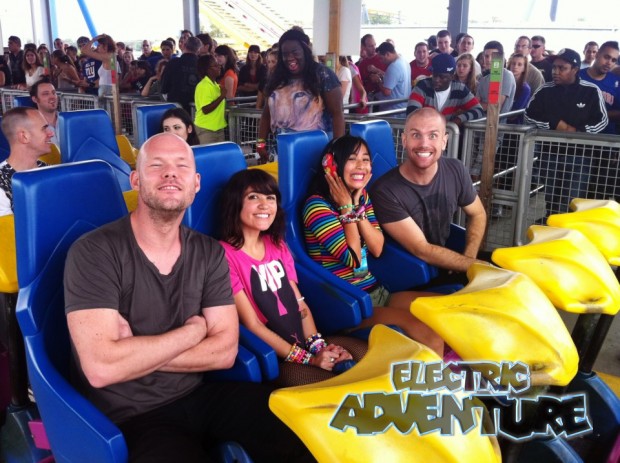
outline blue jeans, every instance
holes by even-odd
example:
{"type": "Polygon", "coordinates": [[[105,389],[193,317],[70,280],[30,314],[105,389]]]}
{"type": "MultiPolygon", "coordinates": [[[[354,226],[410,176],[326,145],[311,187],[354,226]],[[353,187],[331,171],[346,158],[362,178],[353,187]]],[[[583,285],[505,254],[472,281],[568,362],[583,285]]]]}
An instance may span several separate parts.
{"type": "Polygon", "coordinates": [[[571,200],[575,198],[585,198],[587,194],[590,177],[591,163],[591,158],[588,156],[572,154],[562,154],[542,153],[540,157],[540,178],[545,184],[545,198],[547,205],[547,214],[565,213],[569,211],[568,207],[571,200]]]}

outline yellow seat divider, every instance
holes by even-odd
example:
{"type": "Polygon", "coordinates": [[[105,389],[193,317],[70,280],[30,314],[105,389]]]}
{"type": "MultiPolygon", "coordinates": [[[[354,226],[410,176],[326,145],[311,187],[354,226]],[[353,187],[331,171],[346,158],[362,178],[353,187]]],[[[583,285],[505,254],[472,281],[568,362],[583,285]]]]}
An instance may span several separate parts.
{"type": "Polygon", "coordinates": [[[534,225],[528,229],[529,244],[523,246],[497,249],[493,252],[492,260],[501,267],[526,274],[541,288],[556,308],[577,314],[599,313],[615,315],[620,307],[620,285],[604,256],[581,232],[571,229],[534,225]]]}
{"type": "Polygon", "coordinates": [[[605,257],[610,265],[620,266],[620,205],[617,201],[604,200],[574,199],[569,206],[573,212],[550,215],[547,220],[548,226],[574,229],[582,232],[599,250],[605,257]]]}
{"type": "Polygon", "coordinates": [[[526,275],[498,268],[491,265],[477,263],[468,268],[469,284],[453,294],[418,298],[411,305],[411,312],[440,335],[465,361],[522,362],[529,366],[531,383],[535,386],[568,384],[577,372],[578,356],[574,343],[557,311],[539,287],[526,275]]]}
{"type": "Polygon", "coordinates": [[[0,293],[16,293],[18,290],[18,285],[16,263],[15,233],[14,228],[14,215],[10,215],[0,216],[0,293]]]}
{"type": "MultiPolygon", "coordinates": [[[[430,432],[420,436],[417,429],[410,432],[401,432],[393,425],[387,425],[386,429],[370,434],[358,433],[354,427],[346,427],[342,431],[331,422],[344,400],[350,395],[361,396],[366,393],[375,393],[379,399],[385,394],[397,394],[399,399],[404,392],[396,392],[391,377],[392,364],[417,360],[421,362],[439,362],[439,357],[428,348],[382,325],[377,325],[371,332],[369,340],[369,350],[364,358],[353,368],[340,375],[325,381],[303,386],[275,390],[271,395],[269,404],[272,411],[297,434],[319,462],[348,462],[377,461],[419,463],[438,462],[463,462],[467,463],[500,462],[501,458],[496,439],[481,435],[478,428],[463,435],[457,425],[455,436],[443,436],[438,432],[430,432]]],[[[373,406],[367,417],[368,423],[376,420],[386,423],[399,418],[390,414],[390,407],[384,407],[382,415],[373,406]]],[[[402,415],[401,407],[397,405],[395,415],[402,415]]]]}
{"type": "Polygon", "coordinates": [[[123,135],[116,135],[116,139],[120,154],[120,156],[123,160],[129,164],[132,169],[135,169],[135,165],[137,157],[138,150],[133,147],[127,136],[123,135]]]}
{"type": "Polygon", "coordinates": [[[50,146],[50,152],[39,157],[39,160],[43,161],[48,165],[56,165],[61,163],[61,157],[59,149],[57,145],[52,143],[50,146]]]}
{"type": "Polygon", "coordinates": [[[132,212],[136,209],[137,205],[138,197],[138,191],[136,190],[129,190],[123,192],[123,196],[127,207],[128,212],[132,212]]]}
{"type": "Polygon", "coordinates": [[[269,163],[252,166],[248,167],[251,169],[258,169],[263,170],[273,176],[277,182],[279,177],[278,176],[278,162],[271,162],[269,163]]]}

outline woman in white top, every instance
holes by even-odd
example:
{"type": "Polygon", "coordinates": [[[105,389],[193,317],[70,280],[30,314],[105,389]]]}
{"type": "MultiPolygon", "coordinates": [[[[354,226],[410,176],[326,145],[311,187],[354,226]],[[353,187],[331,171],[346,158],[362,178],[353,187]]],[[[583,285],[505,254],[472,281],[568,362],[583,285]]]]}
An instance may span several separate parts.
{"type": "MultiPolygon", "coordinates": [[[[342,88],[343,100],[343,105],[349,105],[350,96],[352,85],[352,76],[351,71],[348,66],[348,61],[346,56],[339,56],[336,72],[337,76],[341,83],[342,88]]],[[[348,109],[345,109],[345,113],[349,113],[348,109]]]]}
{"type": "Polygon", "coordinates": [[[112,74],[112,70],[118,71],[118,64],[116,61],[116,43],[109,35],[101,34],[89,41],[81,47],[81,53],[102,62],[98,72],[99,78],[99,96],[111,95],[113,83],[112,74]],[[96,40],[98,43],[96,49],[91,48],[96,40]]]}
{"type": "Polygon", "coordinates": [[[20,89],[29,89],[32,85],[43,77],[45,73],[45,69],[42,64],[36,50],[30,48],[25,51],[22,65],[25,75],[26,81],[25,85],[21,84],[20,89]]]}

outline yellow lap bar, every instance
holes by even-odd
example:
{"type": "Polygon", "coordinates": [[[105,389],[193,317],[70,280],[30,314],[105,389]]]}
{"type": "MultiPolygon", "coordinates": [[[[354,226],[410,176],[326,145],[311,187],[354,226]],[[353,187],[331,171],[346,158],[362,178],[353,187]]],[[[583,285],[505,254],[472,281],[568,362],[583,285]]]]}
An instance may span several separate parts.
{"type": "Polygon", "coordinates": [[[554,227],[568,228],[580,231],[594,244],[605,257],[610,265],[620,266],[620,205],[617,201],[603,200],[574,199],[569,206],[573,212],[548,216],[547,224],[554,227]]]}
{"type": "Polygon", "coordinates": [[[343,400],[350,394],[377,393],[381,392],[394,393],[394,387],[391,381],[391,364],[416,360],[424,362],[435,362],[440,360],[434,352],[422,345],[382,325],[378,325],[371,331],[368,353],[354,368],[334,378],[314,384],[277,390],[272,393],[269,404],[272,411],[297,434],[319,462],[376,462],[380,461],[417,463],[440,462],[463,462],[467,463],[500,462],[501,456],[495,439],[480,435],[478,428],[463,435],[458,427],[455,436],[443,436],[436,431],[420,436],[417,429],[405,434],[390,426],[383,432],[370,435],[361,435],[349,426],[342,431],[329,425],[343,400]]]}
{"type": "Polygon", "coordinates": [[[248,167],[251,169],[258,169],[263,170],[271,175],[275,178],[276,182],[278,181],[278,162],[270,162],[270,163],[252,166],[248,167]]]}
{"type": "Polygon", "coordinates": [[[580,231],[563,228],[549,227],[533,225],[528,231],[531,242],[525,246],[495,249],[492,256],[493,261],[504,268],[524,273],[534,280],[551,301],[556,308],[577,314],[592,313],[599,313],[615,315],[620,307],[620,286],[607,261],[598,249],[580,231]]]}
{"type": "Polygon", "coordinates": [[[411,312],[434,330],[466,361],[522,362],[529,365],[532,385],[567,385],[577,372],[578,355],[571,337],[556,310],[542,291],[530,278],[522,274],[483,264],[473,264],[468,271],[469,284],[461,290],[449,295],[417,298],[411,305],[411,312]]]}
{"type": "Polygon", "coordinates": [[[16,293],[18,290],[18,285],[16,263],[15,232],[14,229],[14,215],[8,215],[4,216],[0,216],[0,293],[16,293]]]}

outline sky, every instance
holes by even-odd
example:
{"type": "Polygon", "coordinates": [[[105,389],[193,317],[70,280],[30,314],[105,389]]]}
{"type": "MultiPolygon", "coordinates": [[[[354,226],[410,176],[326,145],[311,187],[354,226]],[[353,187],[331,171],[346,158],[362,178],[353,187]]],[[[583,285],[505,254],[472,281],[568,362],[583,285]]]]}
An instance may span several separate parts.
{"type": "MultiPolygon", "coordinates": [[[[182,23],[181,0],[86,0],[98,32],[106,32],[117,40],[131,41],[145,38],[160,40],[169,36],[178,36],[182,23]]],[[[498,28],[517,26],[534,30],[538,27],[555,25],[549,19],[551,0],[523,0],[512,2],[492,0],[470,0],[470,25],[498,28]]],[[[362,0],[368,9],[381,11],[398,12],[407,24],[433,27],[446,26],[448,0],[429,2],[410,0],[362,0]]],[[[589,27],[618,28],[613,22],[617,15],[608,13],[617,11],[616,0],[590,0],[586,9],[583,3],[570,0],[558,0],[559,5],[556,25],[562,24],[573,27],[589,27]]],[[[33,39],[30,24],[30,0],[0,0],[0,26],[4,45],[9,35],[17,35],[25,39],[33,39]]],[[[56,0],[58,14],[59,34],[62,38],[75,40],[79,35],[90,35],[75,0],[56,0]]],[[[313,1],[305,0],[262,0],[273,5],[281,14],[290,16],[292,20],[310,29],[312,22],[313,1]],[[294,2],[296,8],[290,8],[294,2]]],[[[573,38],[581,41],[581,36],[573,38]]]]}

